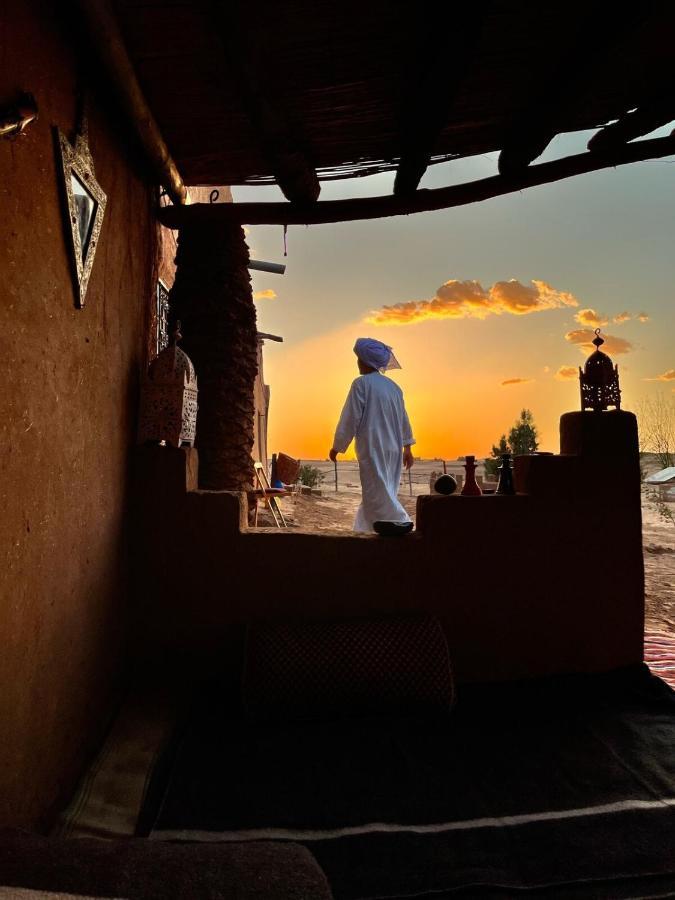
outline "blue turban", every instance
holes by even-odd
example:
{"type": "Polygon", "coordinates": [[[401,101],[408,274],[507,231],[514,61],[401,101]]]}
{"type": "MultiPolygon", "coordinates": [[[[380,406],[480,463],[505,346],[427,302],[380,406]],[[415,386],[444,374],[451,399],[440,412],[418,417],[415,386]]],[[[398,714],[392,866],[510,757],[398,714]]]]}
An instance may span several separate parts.
{"type": "Polygon", "coordinates": [[[392,348],[375,339],[369,338],[358,338],[354,347],[354,352],[361,361],[368,366],[380,371],[391,369],[401,368],[393,353],[392,348]]]}

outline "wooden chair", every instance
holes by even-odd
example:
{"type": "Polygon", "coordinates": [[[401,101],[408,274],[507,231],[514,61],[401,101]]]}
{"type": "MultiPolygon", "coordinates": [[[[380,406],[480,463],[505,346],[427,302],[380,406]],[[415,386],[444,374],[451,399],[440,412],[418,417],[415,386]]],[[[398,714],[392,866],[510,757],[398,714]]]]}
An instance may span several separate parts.
{"type": "Polygon", "coordinates": [[[256,483],[256,487],[253,492],[256,497],[256,505],[254,519],[254,526],[257,527],[258,523],[258,509],[257,498],[261,497],[266,506],[268,507],[274,520],[276,527],[280,528],[284,528],[288,527],[282,512],[277,502],[277,497],[287,495],[288,491],[271,487],[264,467],[261,462],[254,462],[254,468],[256,483]]]}

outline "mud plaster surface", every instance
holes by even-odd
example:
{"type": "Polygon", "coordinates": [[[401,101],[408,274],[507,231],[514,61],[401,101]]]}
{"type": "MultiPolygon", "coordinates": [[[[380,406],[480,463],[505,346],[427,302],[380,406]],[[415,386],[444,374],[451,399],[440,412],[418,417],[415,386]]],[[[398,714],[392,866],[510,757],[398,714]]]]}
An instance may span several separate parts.
{"type": "MultiPolygon", "coordinates": [[[[675,526],[662,518],[652,504],[643,497],[643,539],[645,574],[646,615],[645,628],[650,631],[664,631],[675,634],[675,526]]],[[[360,499],[358,492],[347,489],[336,492],[331,486],[319,496],[296,495],[285,498],[282,502],[282,509],[291,527],[321,531],[350,531],[360,499]]],[[[407,487],[400,493],[399,498],[414,520],[416,494],[422,491],[422,485],[413,485],[414,496],[410,497],[407,487]]],[[[266,515],[262,513],[259,524],[267,523],[266,515]]]]}

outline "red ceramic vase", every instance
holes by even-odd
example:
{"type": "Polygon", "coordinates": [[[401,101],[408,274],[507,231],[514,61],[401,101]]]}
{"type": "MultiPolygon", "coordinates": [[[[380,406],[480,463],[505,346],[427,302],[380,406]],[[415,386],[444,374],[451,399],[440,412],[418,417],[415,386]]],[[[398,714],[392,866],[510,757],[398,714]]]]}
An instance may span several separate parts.
{"type": "Polygon", "coordinates": [[[476,471],[475,456],[466,456],[464,466],[466,473],[465,482],[461,494],[463,496],[482,496],[482,491],[476,480],[475,473],[476,471]]]}

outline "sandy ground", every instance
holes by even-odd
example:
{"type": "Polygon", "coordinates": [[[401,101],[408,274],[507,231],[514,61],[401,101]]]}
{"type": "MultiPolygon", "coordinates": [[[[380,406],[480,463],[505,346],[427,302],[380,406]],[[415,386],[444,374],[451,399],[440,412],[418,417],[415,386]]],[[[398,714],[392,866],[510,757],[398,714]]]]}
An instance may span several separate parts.
{"type": "MultiPolygon", "coordinates": [[[[646,598],[646,630],[665,631],[675,634],[675,526],[662,518],[648,498],[643,497],[643,538],[646,598]]],[[[319,495],[295,495],[284,498],[280,503],[290,527],[321,531],[350,531],[360,498],[356,464],[342,463],[338,471],[338,492],[335,491],[333,468],[330,464],[316,463],[325,472],[326,478],[319,495]]],[[[399,498],[414,520],[416,495],[429,492],[429,480],[432,471],[442,471],[442,464],[436,461],[426,461],[414,468],[415,475],[411,485],[404,479],[399,498]]],[[[448,465],[448,471],[461,472],[461,464],[453,463],[448,465]]],[[[267,524],[266,516],[262,516],[260,524],[267,524]]]]}

